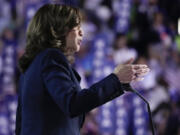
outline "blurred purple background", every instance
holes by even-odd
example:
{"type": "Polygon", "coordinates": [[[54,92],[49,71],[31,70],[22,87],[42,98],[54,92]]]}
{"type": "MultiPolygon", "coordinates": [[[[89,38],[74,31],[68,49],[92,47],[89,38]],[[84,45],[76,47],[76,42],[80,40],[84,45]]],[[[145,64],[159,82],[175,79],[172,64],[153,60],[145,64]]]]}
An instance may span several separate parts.
{"type": "MultiPolygon", "coordinates": [[[[45,3],[62,3],[75,6],[81,8],[83,17],[82,24],[84,32],[84,37],[83,44],[80,51],[76,56],[76,62],[74,66],[78,71],[82,78],[81,86],[84,88],[88,87],[93,83],[101,79],[112,72],[115,65],[124,63],[132,57],[135,59],[135,64],[147,64],[151,70],[149,74],[145,77],[144,81],[130,84],[137,90],[146,97],[150,104],[157,135],[180,135],[180,33],[178,33],[178,20],[180,17],[180,0],[66,0],[62,1],[44,0],[0,0],[0,135],[14,135],[16,114],[18,85],[18,81],[20,73],[17,66],[18,59],[23,53],[25,47],[26,35],[26,28],[30,20],[39,7],[45,3]]],[[[122,96],[115,99],[100,107],[93,110],[87,114],[86,120],[81,132],[82,135],[151,135],[151,131],[149,125],[149,120],[146,106],[141,99],[131,93],[127,93],[122,96]]]]}

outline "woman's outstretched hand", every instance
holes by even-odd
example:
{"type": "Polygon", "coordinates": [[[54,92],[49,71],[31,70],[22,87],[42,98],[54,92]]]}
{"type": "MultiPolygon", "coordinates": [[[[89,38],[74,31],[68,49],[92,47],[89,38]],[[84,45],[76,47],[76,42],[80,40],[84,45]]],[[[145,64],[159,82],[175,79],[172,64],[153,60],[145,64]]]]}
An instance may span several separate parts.
{"type": "Polygon", "coordinates": [[[134,60],[132,57],[131,59],[124,64],[120,64],[116,67],[115,68],[113,73],[118,77],[121,83],[130,83],[132,81],[140,81],[144,79],[143,77],[147,74],[150,70],[147,65],[143,64],[132,64],[134,60]]]}

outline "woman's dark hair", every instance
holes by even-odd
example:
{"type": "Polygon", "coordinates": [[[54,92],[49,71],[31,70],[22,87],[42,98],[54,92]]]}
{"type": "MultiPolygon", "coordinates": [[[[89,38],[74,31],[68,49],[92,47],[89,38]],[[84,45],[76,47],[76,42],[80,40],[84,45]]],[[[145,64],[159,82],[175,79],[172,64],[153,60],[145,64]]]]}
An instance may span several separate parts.
{"type": "Polygon", "coordinates": [[[36,13],[32,19],[29,25],[28,24],[27,35],[25,52],[23,55],[19,60],[19,67],[21,72],[25,72],[35,57],[36,57],[38,53],[47,48],[58,48],[63,52],[67,51],[66,50],[66,45],[65,38],[69,31],[76,26],[80,24],[81,17],[80,16],[80,11],[76,8],[67,5],[51,4],[46,4],[40,8],[36,13]]]}

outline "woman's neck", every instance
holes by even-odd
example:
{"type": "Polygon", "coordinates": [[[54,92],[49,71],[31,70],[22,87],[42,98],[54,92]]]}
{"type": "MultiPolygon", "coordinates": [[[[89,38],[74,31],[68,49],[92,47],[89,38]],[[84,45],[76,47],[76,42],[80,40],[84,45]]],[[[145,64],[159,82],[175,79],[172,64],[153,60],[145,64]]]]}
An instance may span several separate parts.
{"type": "Polygon", "coordinates": [[[68,61],[71,65],[74,64],[75,60],[75,58],[74,54],[70,54],[64,53],[64,54],[68,61]]]}

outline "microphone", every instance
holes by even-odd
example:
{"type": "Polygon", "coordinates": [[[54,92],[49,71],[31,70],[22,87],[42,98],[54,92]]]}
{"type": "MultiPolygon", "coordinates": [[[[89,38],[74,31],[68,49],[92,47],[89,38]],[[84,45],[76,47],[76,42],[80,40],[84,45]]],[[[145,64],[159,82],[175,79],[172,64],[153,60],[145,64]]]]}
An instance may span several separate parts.
{"type": "Polygon", "coordinates": [[[128,91],[130,91],[136,94],[137,95],[147,104],[149,119],[151,120],[149,121],[150,123],[152,134],[153,135],[155,135],[155,130],[153,124],[152,116],[150,106],[147,100],[137,91],[131,87],[129,83],[126,83],[122,84],[123,88],[128,91]]]}

